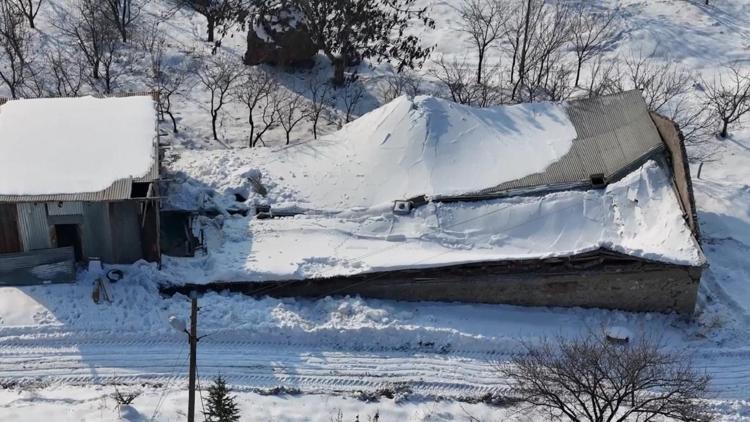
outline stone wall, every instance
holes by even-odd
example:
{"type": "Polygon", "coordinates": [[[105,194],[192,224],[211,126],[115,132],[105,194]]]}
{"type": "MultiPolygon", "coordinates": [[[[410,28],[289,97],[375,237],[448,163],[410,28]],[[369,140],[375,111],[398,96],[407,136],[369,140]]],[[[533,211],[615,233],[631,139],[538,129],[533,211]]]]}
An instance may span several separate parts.
{"type": "Polygon", "coordinates": [[[166,288],[163,292],[167,294],[192,291],[227,290],[253,295],[267,295],[275,297],[322,297],[330,295],[358,295],[374,298],[415,301],[451,301],[535,306],[592,307],[644,312],[648,311],[669,312],[673,311],[686,315],[693,314],[702,268],[651,263],[615,262],[600,261],[587,268],[561,264],[546,265],[536,269],[510,268],[505,264],[479,264],[417,270],[407,270],[303,281],[214,283],[206,286],[192,285],[166,288]]]}

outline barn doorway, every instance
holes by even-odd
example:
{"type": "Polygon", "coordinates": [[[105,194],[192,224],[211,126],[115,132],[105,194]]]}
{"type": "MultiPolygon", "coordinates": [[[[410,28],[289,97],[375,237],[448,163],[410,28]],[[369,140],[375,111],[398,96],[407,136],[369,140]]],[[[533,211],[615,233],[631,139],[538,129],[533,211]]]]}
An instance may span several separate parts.
{"type": "Polygon", "coordinates": [[[58,224],[54,226],[55,230],[55,235],[57,242],[57,247],[74,246],[75,258],[77,262],[82,261],[82,246],[79,226],[76,224],[58,224]]]}

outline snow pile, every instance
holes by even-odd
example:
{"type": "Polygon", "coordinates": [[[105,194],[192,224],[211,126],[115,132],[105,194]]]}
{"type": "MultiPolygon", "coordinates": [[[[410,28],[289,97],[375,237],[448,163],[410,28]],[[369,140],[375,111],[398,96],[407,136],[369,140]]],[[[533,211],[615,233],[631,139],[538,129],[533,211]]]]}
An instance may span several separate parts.
{"type": "Polygon", "coordinates": [[[413,100],[403,97],[365,115],[329,136],[273,151],[267,149],[200,152],[184,151],[170,168],[175,172],[188,175],[187,185],[175,187],[184,192],[170,192],[177,207],[191,203],[184,199],[202,188],[227,193],[247,185],[246,174],[251,171],[260,171],[264,184],[279,186],[283,191],[270,192],[270,200],[278,206],[297,206],[321,210],[345,210],[353,208],[378,206],[420,195],[433,196],[474,192],[545,170],[569,151],[577,134],[567,116],[565,104],[547,103],[526,104],[482,109],[465,106],[422,95],[413,100]]]}
{"type": "Polygon", "coordinates": [[[603,190],[558,192],[536,197],[518,197],[471,203],[430,204],[417,209],[411,216],[396,216],[388,209],[372,209],[338,213],[334,215],[301,215],[294,218],[259,220],[248,218],[231,218],[223,220],[223,227],[217,228],[213,220],[204,227],[209,244],[209,256],[188,259],[166,258],[163,269],[166,275],[177,282],[252,281],[300,279],[424,267],[434,267],[475,262],[569,256],[603,248],[643,258],[684,265],[703,265],[704,257],[685,222],[668,174],[656,163],[652,161],[603,190]]]}
{"type": "Polygon", "coordinates": [[[33,195],[96,192],[104,190],[117,180],[132,177],[141,177],[147,174],[154,161],[154,145],[156,134],[156,114],[151,96],[99,99],[92,97],[18,100],[10,101],[0,107],[0,195],[33,195]]]}
{"type": "Polygon", "coordinates": [[[577,134],[566,114],[565,105],[550,103],[526,104],[488,108],[475,108],[428,96],[420,96],[413,100],[401,97],[351,123],[327,138],[346,146],[344,159],[338,162],[354,164],[341,168],[339,180],[358,176],[358,172],[363,173],[365,180],[357,184],[370,193],[373,204],[420,195],[459,194],[480,190],[542,171],[569,151],[577,134]]]}

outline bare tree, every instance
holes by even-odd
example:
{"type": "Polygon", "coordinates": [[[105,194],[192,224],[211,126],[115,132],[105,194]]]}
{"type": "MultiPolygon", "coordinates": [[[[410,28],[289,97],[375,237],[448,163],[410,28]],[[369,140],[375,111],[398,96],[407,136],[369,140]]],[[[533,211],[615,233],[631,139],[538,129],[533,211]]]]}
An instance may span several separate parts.
{"type": "Polygon", "coordinates": [[[280,90],[273,90],[271,96],[264,99],[261,106],[258,107],[260,114],[260,119],[255,124],[255,134],[252,140],[251,146],[256,146],[260,141],[264,146],[263,136],[270,130],[274,129],[279,123],[279,117],[277,111],[278,107],[278,103],[283,95],[280,90]]]}
{"type": "Polygon", "coordinates": [[[651,110],[666,114],[670,113],[666,110],[674,100],[688,92],[693,78],[691,74],[670,61],[659,63],[655,61],[653,53],[645,57],[640,51],[637,55],[634,53],[626,56],[624,73],[619,81],[626,84],[627,89],[638,89],[642,91],[645,100],[651,110]]]}
{"type": "Polygon", "coordinates": [[[414,98],[422,93],[422,80],[419,76],[408,70],[400,72],[394,72],[384,77],[379,89],[379,95],[382,103],[387,103],[403,95],[414,98]]]}
{"type": "Polygon", "coordinates": [[[498,41],[505,35],[505,30],[504,21],[507,17],[507,2],[500,0],[465,0],[457,10],[461,21],[460,30],[469,35],[474,48],[476,48],[478,56],[476,79],[476,84],[482,84],[483,70],[484,61],[489,48],[498,41]]]}
{"type": "Polygon", "coordinates": [[[261,138],[257,136],[256,130],[260,122],[256,120],[255,114],[260,108],[268,105],[269,98],[279,87],[276,78],[261,68],[255,67],[247,70],[244,77],[236,90],[236,96],[247,108],[250,131],[248,146],[253,148],[261,138]]]}
{"type": "Polygon", "coordinates": [[[13,6],[28,20],[30,28],[35,29],[35,19],[37,15],[44,0],[6,0],[13,6]]]}
{"type": "Polygon", "coordinates": [[[575,7],[571,24],[571,32],[574,51],[576,55],[577,61],[575,81],[575,86],[579,87],[581,71],[584,64],[592,58],[602,53],[602,51],[612,40],[616,34],[616,19],[619,11],[610,9],[606,12],[597,12],[582,2],[575,7]]]}
{"type": "MultiPolygon", "coordinates": [[[[684,96],[671,108],[671,114],[666,116],[678,125],[683,136],[683,139],[687,147],[695,147],[703,144],[711,138],[713,128],[715,127],[715,121],[710,113],[700,104],[694,104],[691,100],[690,96],[684,96]]],[[[704,161],[709,159],[716,153],[716,149],[699,148],[691,148],[687,151],[691,160],[697,160],[704,161]]]]}
{"type": "Polygon", "coordinates": [[[290,134],[299,123],[308,117],[307,116],[304,102],[305,98],[289,89],[276,90],[280,93],[275,102],[276,113],[278,117],[278,122],[285,132],[286,140],[286,145],[290,145],[290,134]]]}
{"type": "Polygon", "coordinates": [[[442,58],[435,62],[435,66],[431,71],[432,76],[436,78],[447,91],[451,100],[461,104],[484,107],[500,104],[504,102],[502,87],[502,82],[488,76],[493,75],[497,78],[501,77],[499,66],[488,69],[484,67],[483,71],[488,75],[483,76],[483,83],[477,85],[473,80],[471,71],[465,60],[461,61],[455,59],[448,61],[442,58]]]}
{"type": "Polygon", "coordinates": [[[190,65],[187,65],[182,61],[177,64],[167,63],[164,57],[166,50],[166,40],[159,30],[157,25],[153,25],[148,36],[144,37],[143,42],[143,46],[149,56],[148,83],[151,90],[157,94],[157,108],[159,115],[160,121],[164,121],[167,115],[170,119],[174,133],[178,133],[177,121],[172,110],[173,103],[172,101],[173,95],[179,91],[193,72],[190,65]]]}
{"type": "Polygon", "coordinates": [[[514,389],[524,401],[545,411],[549,420],[560,420],[600,422],[649,421],[663,417],[681,421],[711,421],[705,401],[710,378],[697,372],[693,367],[689,357],[677,352],[667,351],[661,343],[644,336],[630,344],[617,344],[608,340],[604,335],[591,334],[580,338],[560,339],[554,343],[545,340],[539,344],[523,344],[524,352],[513,357],[510,364],[501,368],[501,373],[510,379],[514,389]]]}
{"type": "Polygon", "coordinates": [[[0,50],[3,54],[0,58],[0,78],[8,88],[12,98],[18,98],[29,70],[30,50],[31,39],[22,15],[8,3],[0,2],[0,50]]]}
{"type": "Polygon", "coordinates": [[[569,8],[559,1],[549,3],[543,0],[515,0],[519,3],[512,9],[514,13],[506,21],[506,38],[512,60],[510,69],[511,101],[533,101],[533,98],[520,98],[520,92],[527,92],[534,93],[542,89],[546,89],[545,85],[555,69],[559,69],[563,65],[559,62],[560,56],[559,52],[569,41],[571,30],[569,8]]]}
{"type": "Polygon", "coordinates": [[[210,94],[210,113],[211,115],[213,139],[219,141],[217,126],[218,119],[220,112],[223,107],[229,100],[229,94],[233,89],[237,80],[242,76],[244,69],[240,64],[222,56],[217,56],[208,61],[201,67],[197,70],[197,77],[205,88],[207,88],[210,94]]]}
{"type": "Polygon", "coordinates": [[[339,91],[343,91],[341,97],[344,107],[345,112],[344,123],[348,123],[352,121],[358,110],[359,105],[366,92],[364,87],[357,78],[349,78],[343,88],[339,89],[339,91]]]}
{"type": "Polygon", "coordinates": [[[307,88],[310,95],[310,100],[307,105],[306,110],[306,114],[313,126],[313,133],[314,139],[318,139],[318,125],[320,118],[330,105],[332,97],[331,96],[331,86],[328,81],[318,75],[316,75],[308,80],[307,88]]]}
{"type": "Polygon", "coordinates": [[[591,64],[591,77],[587,89],[588,97],[593,98],[617,91],[617,87],[621,85],[618,79],[619,75],[617,71],[616,61],[607,61],[601,56],[597,56],[591,64]]]}
{"type": "Polygon", "coordinates": [[[143,6],[141,0],[102,0],[103,3],[104,15],[109,22],[116,28],[123,42],[128,42],[130,32],[133,25],[139,17],[143,6]]]}
{"type": "Polygon", "coordinates": [[[77,96],[82,89],[86,71],[84,66],[80,61],[74,60],[70,60],[62,49],[58,48],[56,51],[45,53],[45,60],[49,75],[53,83],[53,87],[49,90],[53,95],[62,97],[77,96]]]}
{"type": "Polygon", "coordinates": [[[706,108],[710,109],[715,117],[720,121],[721,125],[720,136],[725,139],[728,135],[729,125],[739,121],[745,114],[750,113],[750,72],[741,70],[737,65],[729,65],[725,71],[721,73],[710,82],[703,81],[705,92],[704,104],[706,108]]]}
{"type": "Polygon", "coordinates": [[[99,81],[103,81],[103,90],[106,94],[111,92],[113,83],[116,77],[113,66],[120,53],[121,48],[118,31],[106,17],[104,6],[99,0],[78,0],[74,7],[75,13],[70,16],[65,16],[62,21],[55,24],[62,33],[70,38],[83,56],[90,69],[91,83],[95,88],[99,81]]]}

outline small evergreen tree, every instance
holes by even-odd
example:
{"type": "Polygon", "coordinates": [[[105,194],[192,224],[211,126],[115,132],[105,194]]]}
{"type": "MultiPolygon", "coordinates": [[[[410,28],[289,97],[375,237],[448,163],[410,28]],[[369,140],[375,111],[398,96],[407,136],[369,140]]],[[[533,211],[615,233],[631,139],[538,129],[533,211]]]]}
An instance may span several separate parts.
{"type": "Polygon", "coordinates": [[[235,401],[235,397],[229,395],[230,391],[223,377],[219,376],[214,380],[214,383],[208,388],[209,394],[204,414],[206,422],[238,422],[240,419],[240,414],[235,401]]]}

